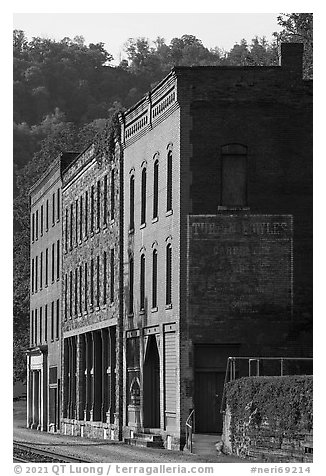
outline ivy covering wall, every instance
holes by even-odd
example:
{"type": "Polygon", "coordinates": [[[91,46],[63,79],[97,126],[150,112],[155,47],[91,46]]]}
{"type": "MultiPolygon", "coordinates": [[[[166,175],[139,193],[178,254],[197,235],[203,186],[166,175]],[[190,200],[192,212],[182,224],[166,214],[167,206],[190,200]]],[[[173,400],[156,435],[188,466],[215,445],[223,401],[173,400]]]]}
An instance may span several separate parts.
{"type": "Polygon", "coordinates": [[[288,454],[289,461],[296,456],[300,461],[300,451],[304,456],[305,450],[304,442],[312,436],[313,422],[313,376],[290,376],[274,377],[246,377],[229,382],[226,387],[226,397],[227,413],[224,424],[224,442],[229,451],[242,457],[249,457],[253,454],[252,450],[258,447],[264,447],[266,451],[283,450],[288,454]]]}

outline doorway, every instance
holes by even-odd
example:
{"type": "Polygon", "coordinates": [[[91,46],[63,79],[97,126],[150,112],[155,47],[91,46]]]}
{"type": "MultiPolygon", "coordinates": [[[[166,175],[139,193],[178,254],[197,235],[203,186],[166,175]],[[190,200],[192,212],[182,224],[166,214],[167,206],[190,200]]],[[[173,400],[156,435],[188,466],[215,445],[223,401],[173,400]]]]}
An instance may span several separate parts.
{"type": "Polygon", "coordinates": [[[160,428],[160,375],[159,354],[156,339],[154,335],[148,337],[148,340],[143,371],[143,404],[144,426],[146,428],[160,428]]]}

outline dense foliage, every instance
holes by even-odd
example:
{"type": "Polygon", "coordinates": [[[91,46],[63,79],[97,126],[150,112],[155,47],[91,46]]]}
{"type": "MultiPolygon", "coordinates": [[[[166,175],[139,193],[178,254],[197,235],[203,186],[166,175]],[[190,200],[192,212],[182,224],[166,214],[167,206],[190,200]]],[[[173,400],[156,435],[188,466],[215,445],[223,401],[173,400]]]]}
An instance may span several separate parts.
{"type": "MultiPolygon", "coordinates": [[[[60,41],[37,37],[29,41],[22,30],[14,30],[13,35],[13,96],[14,100],[13,119],[14,197],[14,342],[15,376],[24,374],[23,364],[25,360],[22,353],[27,344],[27,332],[29,320],[29,205],[28,194],[32,185],[42,174],[60,151],[81,151],[94,140],[96,147],[103,149],[104,154],[111,155],[112,139],[118,127],[114,118],[117,111],[129,107],[138,100],[175,65],[187,66],[198,65],[277,65],[277,42],[268,43],[264,38],[255,37],[249,45],[244,39],[228,52],[217,47],[209,49],[204,46],[201,40],[192,35],[184,35],[180,38],[173,38],[168,45],[163,38],[158,38],[152,43],[146,38],[129,39],[124,46],[127,58],[116,67],[111,66],[112,56],[101,43],[86,45],[83,37],[64,38],[60,41]]],[[[290,40],[286,33],[292,27],[292,23],[284,23],[283,39],[290,40]]],[[[302,29],[302,23],[296,19],[293,26],[302,29]]]]}
{"type": "Polygon", "coordinates": [[[274,438],[282,439],[311,431],[313,426],[313,376],[286,376],[284,377],[249,377],[238,379],[228,383],[226,387],[226,401],[231,413],[231,443],[234,452],[242,456],[246,456],[251,443],[251,439],[256,439],[260,435],[267,433],[274,438]]]}

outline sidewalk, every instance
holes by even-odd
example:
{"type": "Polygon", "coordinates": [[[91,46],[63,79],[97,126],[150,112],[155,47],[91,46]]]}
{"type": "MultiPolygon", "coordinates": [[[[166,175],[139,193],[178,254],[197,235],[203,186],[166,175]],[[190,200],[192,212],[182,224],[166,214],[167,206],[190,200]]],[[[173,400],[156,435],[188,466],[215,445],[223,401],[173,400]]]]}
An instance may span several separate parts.
{"type": "Polygon", "coordinates": [[[215,454],[211,449],[205,454],[199,455],[182,452],[166,450],[136,447],[127,445],[122,442],[116,442],[105,440],[98,440],[54,434],[32,430],[26,428],[26,414],[24,409],[26,402],[20,401],[14,403],[14,414],[13,437],[16,441],[38,445],[45,449],[52,451],[59,452],[66,455],[80,457],[86,459],[90,462],[99,463],[113,462],[116,463],[244,463],[245,461],[234,456],[222,455],[215,454]]]}

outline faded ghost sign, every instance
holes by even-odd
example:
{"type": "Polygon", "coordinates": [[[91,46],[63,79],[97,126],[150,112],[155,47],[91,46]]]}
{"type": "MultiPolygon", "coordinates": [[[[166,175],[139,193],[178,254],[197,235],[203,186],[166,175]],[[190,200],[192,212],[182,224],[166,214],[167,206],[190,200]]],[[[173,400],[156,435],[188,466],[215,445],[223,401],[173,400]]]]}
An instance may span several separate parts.
{"type": "Polygon", "coordinates": [[[188,223],[189,267],[189,303],[225,316],[238,314],[257,313],[290,312],[292,308],[292,217],[288,215],[220,215],[212,216],[205,215],[201,216],[189,216],[188,223]]]}

